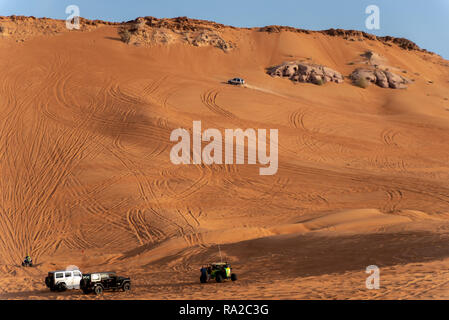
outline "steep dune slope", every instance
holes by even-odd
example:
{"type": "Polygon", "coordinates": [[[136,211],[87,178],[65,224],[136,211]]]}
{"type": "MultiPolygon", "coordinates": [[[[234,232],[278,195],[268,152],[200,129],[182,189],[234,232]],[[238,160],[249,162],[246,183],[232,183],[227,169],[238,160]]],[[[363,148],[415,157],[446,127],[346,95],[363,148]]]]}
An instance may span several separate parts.
{"type": "MultiPolygon", "coordinates": [[[[140,294],[135,293],[132,298],[212,297],[220,287],[196,285],[199,265],[216,258],[216,243],[224,244],[224,252],[248,278],[252,267],[261,269],[268,282],[243,280],[230,291],[238,297],[307,298],[307,290],[296,296],[289,280],[308,276],[306,283],[320,287],[320,278],[329,285],[321,298],[366,297],[364,290],[337,289],[339,275],[342,281],[361,278],[359,286],[363,286],[365,262],[393,268],[398,264],[423,262],[432,271],[432,261],[447,257],[444,249],[449,217],[449,148],[449,65],[442,57],[414,48],[404,49],[403,42],[319,32],[300,32],[278,29],[240,29],[188,20],[162,22],[152,20],[157,31],[203,24],[235,47],[224,51],[214,45],[198,46],[185,42],[123,44],[118,35],[119,26],[97,22],[80,31],[49,33],[34,30],[35,25],[17,25],[24,30],[0,38],[0,266],[6,274],[0,297],[13,298],[39,297],[56,298],[56,294],[47,294],[40,280],[47,271],[75,264],[84,270],[113,269],[134,275],[140,294]],[[274,176],[259,176],[259,165],[175,165],[170,162],[170,133],[179,126],[191,130],[193,120],[201,120],[203,128],[279,129],[279,170],[274,176]],[[328,66],[347,77],[356,67],[366,66],[365,51],[376,52],[389,69],[415,80],[404,90],[385,89],[372,85],[362,90],[346,78],[342,84],[326,83],[321,86],[268,76],[266,69],[287,61],[302,61],[328,66]],[[37,269],[22,270],[16,266],[27,252],[37,262],[37,269]],[[229,87],[224,81],[237,76],[244,77],[248,87],[229,87]],[[304,267],[276,269],[292,260],[304,267]],[[172,279],[164,278],[165,269],[178,274],[172,279]],[[378,245],[372,250],[365,249],[374,238],[378,245]],[[357,258],[351,266],[349,248],[357,258]],[[316,266],[334,264],[335,270],[316,266]],[[28,36],[17,43],[22,33],[28,36]]],[[[404,284],[391,276],[391,286],[404,284]]],[[[65,297],[80,298],[77,293],[65,297]]]]}

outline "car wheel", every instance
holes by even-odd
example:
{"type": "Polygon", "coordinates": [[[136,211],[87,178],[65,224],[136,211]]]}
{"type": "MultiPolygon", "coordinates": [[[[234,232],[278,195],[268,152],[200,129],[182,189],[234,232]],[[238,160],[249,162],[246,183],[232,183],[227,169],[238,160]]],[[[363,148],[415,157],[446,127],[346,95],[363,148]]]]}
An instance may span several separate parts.
{"type": "Polygon", "coordinates": [[[131,288],[131,284],[129,282],[125,282],[127,283],[123,284],[122,290],[125,291],[125,292],[130,290],[131,288]]]}
{"type": "Polygon", "coordinates": [[[58,291],[61,292],[66,291],[67,289],[67,287],[65,283],[60,283],[58,286],[58,291]]]}
{"type": "Polygon", "coordinates": [[[219,272],[216,276],[216,281],[217,283],[221,283],[223,281],[223,277],[219,272]]]}
{"type": "Polygon", "coordinates": [[[103,294],[103,287],[99,285],[95,287],[94,290],[94,291],[96,295],[100,295],[103,294]]]}
{"type": "Polygon", "coordinates": [[[236,281],[237,279],[237,275],[234,273],[231,274],[231,279],[232,281],[236,281]]]}

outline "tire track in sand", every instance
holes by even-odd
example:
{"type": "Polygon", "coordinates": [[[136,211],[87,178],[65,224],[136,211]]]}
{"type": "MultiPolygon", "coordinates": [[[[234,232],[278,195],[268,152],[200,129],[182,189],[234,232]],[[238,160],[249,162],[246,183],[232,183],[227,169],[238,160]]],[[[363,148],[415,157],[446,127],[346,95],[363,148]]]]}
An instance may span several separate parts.
{"type": "Polygon", "coordinates": [[[215,89],[210,89],[203,93],[200,97],[203,104],[205,106],[212,112],[219,115],[232,120],[236,119],[236,116],[232,113],[223,108],[217,104],[217,98],[220,92],[219,90],[215,89]]]}

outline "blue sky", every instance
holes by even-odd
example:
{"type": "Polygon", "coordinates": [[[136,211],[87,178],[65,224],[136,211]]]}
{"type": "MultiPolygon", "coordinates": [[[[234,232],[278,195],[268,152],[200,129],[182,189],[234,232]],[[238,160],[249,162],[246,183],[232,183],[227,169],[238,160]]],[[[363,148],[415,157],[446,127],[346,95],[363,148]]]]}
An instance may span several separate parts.
{"type": "Polygon", "coordinates": [[[137,0],[133,1],[107,0],[0,0],[0,15],[22,15],[66,19],[65,8],[69,5],[79,5],[81,16],[90,19],[99,19],[113,21],[126,21],[141,16],[169,17],[186,16],[193,18],[212,20],[220,23],[242,27],[249,27],[271,25],[287,25],[300,28],[315,30],[334,28],[354,29],[366,31],[378,35],[388,35],[408,38],[424,48],[436,52],[449,60],[449,0],[291,0],[220,0],[137,0]],[[365,25],[365,8],[369,5],[377,5],[380,9],[380,30],[366,30],[365,25]]]}

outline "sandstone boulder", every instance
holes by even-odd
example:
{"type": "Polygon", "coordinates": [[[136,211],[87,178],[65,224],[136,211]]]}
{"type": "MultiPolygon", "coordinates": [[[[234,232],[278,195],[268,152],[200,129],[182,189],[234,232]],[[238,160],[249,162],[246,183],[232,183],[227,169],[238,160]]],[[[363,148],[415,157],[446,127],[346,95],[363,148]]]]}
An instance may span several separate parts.
{"type": "Polygon", "coordinates": [[[389,88],[389,82],[387,77],[385,73],[379,70],[375,70],[374,73],[375,78],[375,83],[379,86],[383,88],[389,88]]]}
{"type": "Polygon", "coordinates": [[[401,89],[405,89],[411,81],[403,76],[395,74],[387,70],[377,69],[359,68],[354,70],[350,76],[354,83],[355,83],[361,80],[365,80],[371,83],[373,83],[383,88],[401,89]]]}
{"type": "Polygon", "coordinates": [[[287,62],[280,65],[269,68],[266,72],[272,76],[283,77],[289,78],[291,81],[319,84],[321,85],[327,82],[343,83],[344,77],[340,73],[330,68],[321,65],[299,62],[287,62]]]}

